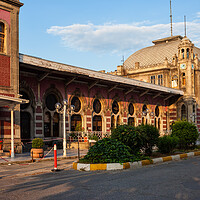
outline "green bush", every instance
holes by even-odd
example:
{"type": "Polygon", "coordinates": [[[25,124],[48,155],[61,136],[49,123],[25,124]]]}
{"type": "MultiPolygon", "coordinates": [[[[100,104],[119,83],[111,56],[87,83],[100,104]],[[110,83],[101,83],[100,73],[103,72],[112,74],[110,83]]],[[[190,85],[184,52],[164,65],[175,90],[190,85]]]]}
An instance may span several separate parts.
{"type": "Polygon", "coordinates": [[[187,149],[191,147],[192,146],[194,146],[199,136],[196,126],[192,123],[185,121],[176,121],[172,126],[172,136],[177,136],[179,139],[179,148],[183,149],[187,149]]]}
{"type": "Polygon", "coordinates": [[[137,132],[135,127],[134,126],[126,125],[121,125],[116,128],[112,130],[111,137],[111,138],[116,139],[121,142],[125,144],[125,145],[130,147],[131,149],[131,153],[135,154],[139,153],[142,146],[142,141],[140,136],[137,132]]]}
{"type": "Polygon", "coordinates": [[[96,144],[90,148],[87,154],[84,158],[79,160],[79,162],[84,163],[118,163],[131,162],[140,160],[140,156],[139,154],[136,156],[131,154],[130,152],[130,148],[119,141],[115,139],[109,138],[105,138],[97,142],[96,143],[96,144]]]}
{"type": "Polygon", "coordinates": [[[136,132],[138,132],[135,134],[139,134],[142,140],[142,151],[143,149],[146,155],[150,155],[152,154],[152,150],[153,146],[157,145],[159,136],[159,130],[155,127],[151,125],[145,124],[147,125],[141,125],[136,128],[136,132]]]}
{"type": "Polygon", "coordinates": [[[43,148],[44,144],[42,139],[40,138],[35,138],[34,140],[33,138],[32,144],[32,148],[38,148],[36,149],[43,148]]]}
{"type": "Polygon", "coordinates": [[[159,138],[157,146],[158,147],[158,151],[164,154],[169,153],[170,153],[177,147],[179,140],[180,139],[176,136],[166,135],[164,136],[159,138]]]}

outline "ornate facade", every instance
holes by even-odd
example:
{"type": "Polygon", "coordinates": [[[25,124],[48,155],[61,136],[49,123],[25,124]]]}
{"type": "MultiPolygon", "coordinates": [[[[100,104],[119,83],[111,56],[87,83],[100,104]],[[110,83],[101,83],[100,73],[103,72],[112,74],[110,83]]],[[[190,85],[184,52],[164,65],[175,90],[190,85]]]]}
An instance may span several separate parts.
{"type": "MultiPolygon", "coordinates": [[[[21,152],[21,141],[26,141],[31,140],[36,137],[48,138],[49,139],[58,138],[62,139],[63,135],[63,116],[55,111],[55,104],[67,98],[69,107],[74,104],[75,109],[67,114],[66,119],[66,132],[75,131],[78,126],[86,133],[96,132],[102,135],[109,135],[112,129],[118,125],[128,123],[136,126],[143,123],[151,124],[159,128],[161,134],[169,133],[170,125],[170,120],[175,120],[179,115],[176,109],[179,108],[183,116],[191,116],[187,113],[192,109],[196,112],[197,105],[195,97],[196,91],[191,85],[189,90],[186,86],[188,80],[198,82],[195,74],[198,68],[198,59],[193,54],[196,50],[190,41],[179,36],[171,38],[167,41],[156,41],[155,48],[150,48],[149,52],[160,53],[158,46],[164,46],[172,42],[177,44],[178,50],[177,56],[168,57],[167,59],[157,56],[164,62],[160,64],[153,62],[148,65],[142,63],[146,58],[141,57],[141,61],[136,59],[132,55],[124,64],[124,66],[119,66],[116,74],[120,76],[113,75],[46,60],[30,56],[19,54],[18,50],[18,17],[19,9],[22,4],[16,0],[0,0],[0,72],[1,76],[0,85],[0,104],[0,137],[4,142],[4,149],[10,149],[10,140],[14,141],[17,151],[21,152]],[[11,126],[12,116],[7,106],[11,107],[9,102],[10,100],[15,108],[14,117],[14,127],[11,126]],[[15,99],[4,100],[11,96],[15,99]],[[185,79],[185,91],[182,86],[185,79]],[[12,130],[15,134],[12,140],[12,130]],[[174,89],[171,87],[172,81],[174,89]]],[[[172,44],[169,49],[170,55],[172,50],[172,44]]],[[[137,58],[145,54],[141,52],[137,58]]]]}
{"type": "Polygon", "coordinates": [[[194,46],[194,45],[187,37],[177,36],[170,37],[153,41],[154,45],[140,50],[131,55],[124,63],[122,66],[118,66],[116,71],[111,73],[116,75],[123,76],[146,82],[176,89],[181,90],[185,93],[179,100],[169,107],[169,122],[173,123],[172,122],[178,119],[185,119],[195,123],[200,131],[200,111],[199,107],[200,103],[200,92],[199,94],[200,88],[199,84],[200,78],[200,64],[199,60],[198,55],[200,55],[200,49],[194,46]]]}

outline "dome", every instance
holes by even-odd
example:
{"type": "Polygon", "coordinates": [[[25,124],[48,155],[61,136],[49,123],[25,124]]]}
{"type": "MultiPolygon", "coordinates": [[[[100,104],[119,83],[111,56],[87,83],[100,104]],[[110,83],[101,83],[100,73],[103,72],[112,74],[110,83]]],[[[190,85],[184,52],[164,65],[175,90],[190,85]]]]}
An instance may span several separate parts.
{"type": "MultiPolygon", "coordinates": [[[[179,36],[174,36],[166,38],[153,41],[154,45],[149,47],[144,48],[138,51],[137,51],[128,58],[127,59],[124,63],[124,68],[129,70],[134,68],[135,67],[135,63],[138,63],[139,61],[139,65],[145,67],[159,64],[164,63],[164,62],[167,57],[168,62],[172,64],[172,60],[175,54],[178,55],[178,48],[181,43],[182,39],[186,40],[189,38],[183,38],[182,36],[178,35],[179,36]]],[[[195,47],[194,48],[194,53],[200,55],[200,49],[195,47]]]]}

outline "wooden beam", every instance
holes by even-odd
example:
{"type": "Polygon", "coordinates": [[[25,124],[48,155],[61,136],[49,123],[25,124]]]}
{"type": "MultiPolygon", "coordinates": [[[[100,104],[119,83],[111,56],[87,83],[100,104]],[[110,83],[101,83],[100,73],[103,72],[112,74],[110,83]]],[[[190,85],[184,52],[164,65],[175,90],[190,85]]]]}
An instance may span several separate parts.
{"type": "Polygon", "coordinates": [[[144,96],[145,94],[149,92],[149,89],[147,90],[140,95],[140,97],[144,96]]]}
{"type": "Polygon", "coordinates": [[[75,77],[73,78],[67,82],[66,81],[65,86],[67,86],[71,83],[77,78],[75,77]]]}
{"type": "Polygon", "coordinates": [[[47,77],[47,76],[51,73],[47,72],[45,73],[40,76],[39,75],[38,81],[40,82],[47,77]]]}
{"type": "Polygon", "coordinates": [[[134,91],[134,88],[131,89],[125,92],[125,95],[129,94],[129,93],[134,91]]]}
{"type": "Polygon", "coordinates": [[[108,94],[109,93],[118,86],[118,85],[119,84],[115,85],[111,88],[108,90],[108,94]]]}
{"type": "Polygon", "coordinates": [[[154,99],[161,95],[161,92],[159,93],[152,98],[154,99]]]}
{"type": "Polygon", "coordinates": [[[98,79],[97,81],[96,81],[89,86],[89,90],[90,89],[96,85],[96,84],[100,82],[98,79]]]}
{"type": "Polygon", "coordinates": [[[163,100],[165,101],[173,96],[174,95],[170,95],[163,100]]]}

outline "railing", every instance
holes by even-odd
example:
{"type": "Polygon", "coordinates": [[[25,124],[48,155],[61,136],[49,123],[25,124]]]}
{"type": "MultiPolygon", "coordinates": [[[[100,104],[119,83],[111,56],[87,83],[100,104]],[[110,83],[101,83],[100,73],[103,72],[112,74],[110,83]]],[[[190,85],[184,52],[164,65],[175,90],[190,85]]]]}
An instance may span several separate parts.
{"type": "Polygon", "coordinates": [[[79,131],[71,131],[69,132],[68,130],[67,135],[67,139],[71,142],[79,140],[77,141],[82,142],[86,142],[90,140],[101,140],[101,139],[109,137],[111,133],[110,132],[94,131],[89,132],[79,131]]]}

